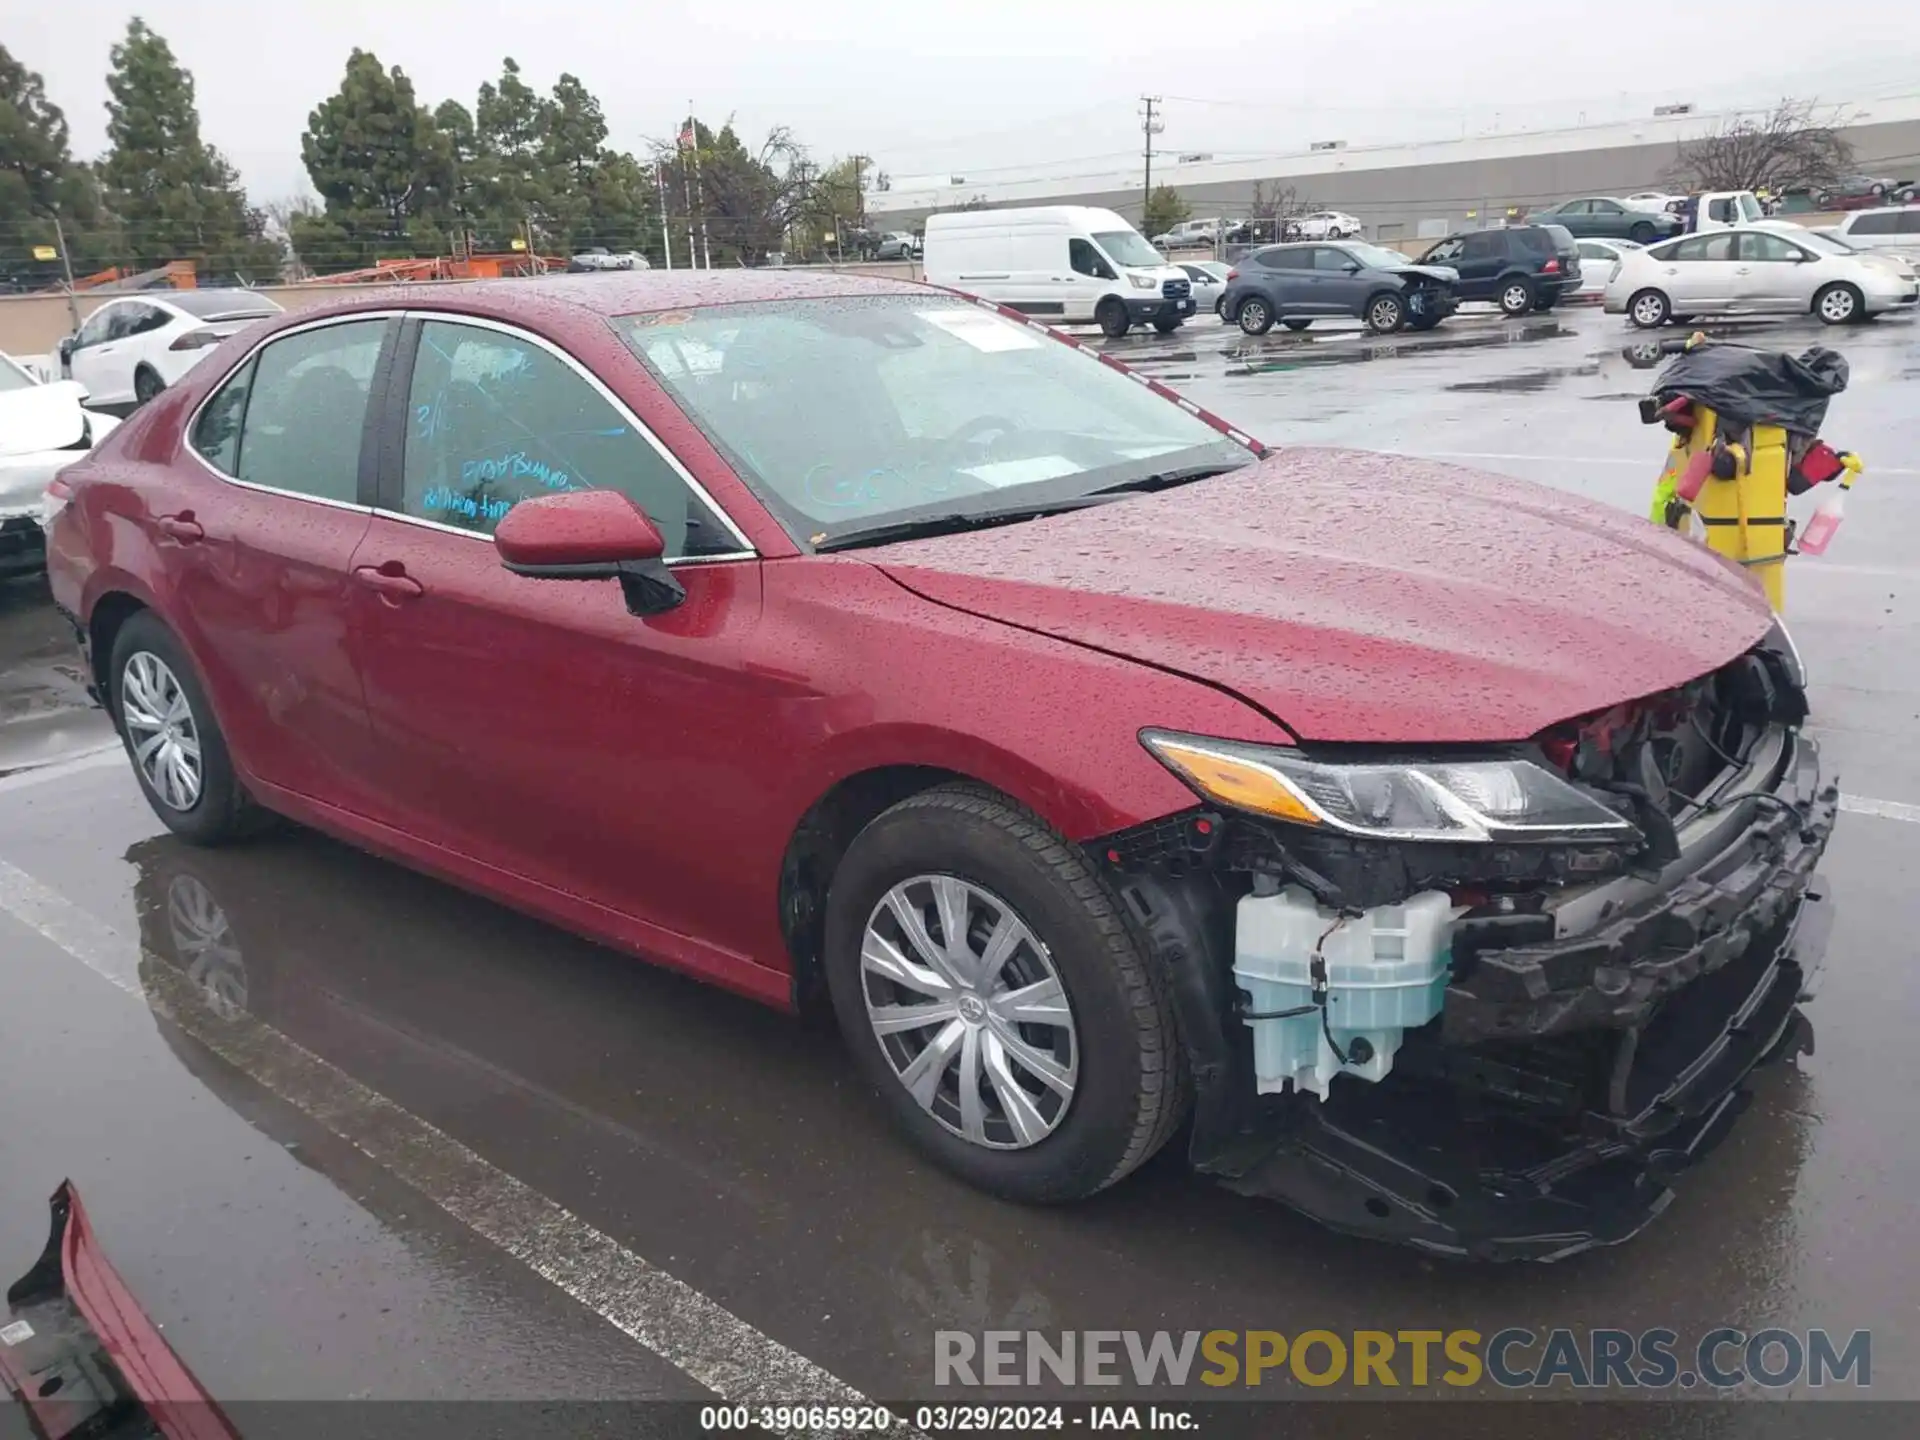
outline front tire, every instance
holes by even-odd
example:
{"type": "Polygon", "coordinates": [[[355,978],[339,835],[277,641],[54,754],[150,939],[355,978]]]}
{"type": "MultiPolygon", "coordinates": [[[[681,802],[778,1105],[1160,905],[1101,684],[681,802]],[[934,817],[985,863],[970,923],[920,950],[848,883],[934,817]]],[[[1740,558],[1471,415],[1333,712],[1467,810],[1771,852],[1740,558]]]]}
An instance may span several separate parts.
{"type": "Polygon", "coordinates": [[[855,838],[834,878],[827,902],[825,971],[838,1022],[856,1061],[913,1142],[939,1164],[983,1189],[1013,1200],[1043,1204],[1084,1198],[1116,1182],[1153,1155],[1181,1123],[1187,1104],[1187,1076],[1163,982],[1115,897],[1077,849],[1030,813],[999,796],[966,784],[926,790],[890,808],[855,838]]]}
{"type": "Polygon", "coordinates": [[[1261,336],[1273,327],[1274,315],[1267,301],[1257,296],[1250,296],[1240,302],[1236,315],[1236,322],[1244,333],[1250,336],[1261,336]]]}
{"type": "Polygon", "coordinates": [[[1666,324],[1671,317],[1671,305],[1664,293],[1656,289],[1648,289],[1636,293],[1629,301],[1627,308],[1628,319],[1635,327],[1643,329],[1656,329],[1666,324]]]}
{"type": "Polygon", "coordinates": [[[128,618],[115,637],[108,670],[111,711],[140,785],[156,815],[178,836],[196,845],[218,845],[255,834],[271,823],[271,817],[248,796],[235,771],[227,745],[193,664],[174,633],[149,610],[128,618]]]}
{"type": "Polygon", "coordinates": [[[1654,237],[1654,228],[1649,222],[1637,222],[1630,227],[1629,238],[1637,244],[1644,246],[1651,243],[1654,237]]]}
{"type": "Polygon", "coordinates": [[[1182,321],[1178,319],[1166,320],[1154,320],[1153,327],[1160,335],[1168,335],[1179,329],[1182,321]]]}
{"type": "Polygon", "coordinates": [[[1857,323],[1864,318],[1864,302],[1860,292],[1850,284],[1834,283],[1824,287],[1815,295],[1812,306],[1813,312],[1824,324],[1836,326],[1857,323]]]}
{"type": "Polygon", "coordinates": [[[1114,339],[1125,337],[1132,325],[1124,303],[1110,296],[1101,302],[1095,311],[1095,319],[1105,336],[1114,339]]]}
{"type": "Polygon", "coordinates": [[[1367,329],[1373,334],[1389,334],[1397,332],[1406,322],[1406,308],[1403,300],[1398,295],[1382,294],[1374,297],[1366,306],[1365,321],[1367,329]]]}
{"type": "Polygon", "coordinates": [[[1297,333],[1307,330],[1312,324],[1311,318],[1296,318],[1287,318],[1280,322],[1287,330],[1297,333]]]}
{"type": "Polygon", "coordinates": [[[1424,332],[1434,330],[1442,321],[1443,317],[1436,315],[1423,315],[1409,318],[1408,327],[1417,332],[1424,332]]]}
{"type": "Polygon", "coordinates": [[[1519,318],[1530,312],[1535,302],[1535,293],[1532,285],[1524,279],[1515,279],[1504,283],[1498,298],[1499,309],[1509,318],[1519,318]]]}

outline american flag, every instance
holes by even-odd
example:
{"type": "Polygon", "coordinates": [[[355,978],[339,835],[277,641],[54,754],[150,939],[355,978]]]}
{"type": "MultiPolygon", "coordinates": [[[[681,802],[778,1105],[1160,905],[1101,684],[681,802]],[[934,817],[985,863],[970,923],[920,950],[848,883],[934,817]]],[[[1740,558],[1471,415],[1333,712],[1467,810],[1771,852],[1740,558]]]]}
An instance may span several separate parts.
{"type": "Polygon", "coordinates": [[[691,150],[697,148],[697,142],[694,124],[690,119],[678,135],[678,147],[683,150],[691,150]]]}

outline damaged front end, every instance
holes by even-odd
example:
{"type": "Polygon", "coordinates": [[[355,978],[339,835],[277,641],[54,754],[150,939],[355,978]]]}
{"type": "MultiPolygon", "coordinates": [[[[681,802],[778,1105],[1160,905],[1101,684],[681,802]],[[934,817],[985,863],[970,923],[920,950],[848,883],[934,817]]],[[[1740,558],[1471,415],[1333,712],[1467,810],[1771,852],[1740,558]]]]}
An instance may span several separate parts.
{"type": "Polygon", "coordinates": [[[1824,952],[1831,908],[1817,870],[1840,798],[1805,734],[1804,674],[1782,628],[1752,651],[1679,689],[1556,728],[1521,747],[1411,756],[1314,749],[1284,756],[1154,734],[1143,739],[1204,798],[1201,805],[1094,845],[1168,974],[1196,1081],[1193,1163],[1238,1191],[1280,1200],[1335,1228],[1463,1257],[1552,1259],[1630,1238],[1671,1201],[1671,1177],[1719,1140],[1749,1098],[1744,1081],[1763,1062],[1812,1047],[1800,1008],[1824,952]]]}

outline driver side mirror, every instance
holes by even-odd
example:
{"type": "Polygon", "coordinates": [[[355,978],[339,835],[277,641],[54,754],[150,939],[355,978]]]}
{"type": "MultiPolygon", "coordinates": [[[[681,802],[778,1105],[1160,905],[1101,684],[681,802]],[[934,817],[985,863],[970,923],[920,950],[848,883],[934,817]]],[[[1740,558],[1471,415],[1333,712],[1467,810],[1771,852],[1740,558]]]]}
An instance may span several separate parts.
{"type": "Polygon", "coordinates": [[[1345,273],[1352,274],[1357,274],[1363,267],[1356,261],[1349,260],[1341,267],[1345,273]]]}
{"type": "Polygon", "coordinates": [[[617,490],[585,490],[542,496],[515,504],[501,520],[492,538],[504,567],[518,576],[555,580],[619,580],[629,612],[639,617],[674,609],[686,599],[685,589],[664,564],[664,538],[638,503],[617,490]]]}

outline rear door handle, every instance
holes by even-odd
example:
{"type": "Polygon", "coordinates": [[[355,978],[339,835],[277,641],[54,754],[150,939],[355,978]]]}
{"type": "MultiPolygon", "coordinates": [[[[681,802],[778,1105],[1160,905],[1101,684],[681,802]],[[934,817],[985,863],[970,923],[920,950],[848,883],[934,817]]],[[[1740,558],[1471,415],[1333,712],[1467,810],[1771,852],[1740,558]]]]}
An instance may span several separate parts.
{"type": "Polygon", "coordinates": [[[158,517],[156,527],[159,534],[180,544],[192,544],[205,538],[204,528],[192,517],[192,511],[158,517]]]}
{"type": "Polygon", "coordinates": [[[377,593],[385,603],[396,605],[422,595],[425,589],[415,580],[406,574],[402,562],[388,561],[379,566],[357,566],[353,572],[355,581],[377,593]]]}

